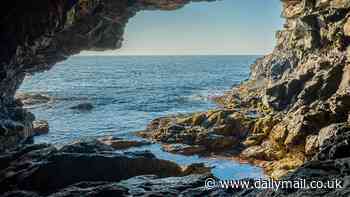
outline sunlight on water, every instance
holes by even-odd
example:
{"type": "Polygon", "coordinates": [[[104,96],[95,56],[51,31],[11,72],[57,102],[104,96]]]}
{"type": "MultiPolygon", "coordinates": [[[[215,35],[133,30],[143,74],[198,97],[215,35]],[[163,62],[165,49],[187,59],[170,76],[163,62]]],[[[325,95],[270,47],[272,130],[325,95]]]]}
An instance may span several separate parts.
{"type": "MultiPolygon", "coordinates": [[[[24,92],[40,92],[53,97],[54,101],[49,105],[44,105],[31,109],[38,119],[48,120],[50,124],[50,133],[36,138],[35,143],[48,142],[60,145],[81,139],[86,139],[109,135],[120,136],[131,138],[130,132],[144,129],[151,120],[157,117],[171,114],[203,111],[216,107],[209,98],[222,94],[224,90],[228,90],[232,85],[237,84],[249,76],[249,66],[258,56],[126,56],[110,56],[106,57],[100,56],[77,56],[57,65],[51,70],[26,79],[20,90],[24,92]],[[83,113],[68,109],[72,106],[87,102],[93,104],[95,108],[91,111],[83,113]]],[[[239,164],[230,160],[210,160],[196,156],[190,157],[171,154],[161,151],[160,146],[156,144],[146,147],[161,158],[172,160],[182,164],[187,164],[195,162],[205,162],[209,165],[214,166],[213,173],[222,178],[232,177],[237,178],[262,176],[261,169],[245,164],[239,164]]]]}

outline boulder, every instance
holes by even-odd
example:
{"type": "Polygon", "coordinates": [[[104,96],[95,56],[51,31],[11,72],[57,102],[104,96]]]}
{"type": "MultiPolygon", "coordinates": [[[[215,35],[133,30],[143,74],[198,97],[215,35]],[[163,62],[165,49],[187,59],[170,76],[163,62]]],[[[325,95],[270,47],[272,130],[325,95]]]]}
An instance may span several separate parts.
{"type": "Polygon", "coordinates": [[[33,123],[33,131],[35,135],[39,135],[46,134],[49,132],[49,126],[48,121],[44,120],[35,120],[33,123]]]}

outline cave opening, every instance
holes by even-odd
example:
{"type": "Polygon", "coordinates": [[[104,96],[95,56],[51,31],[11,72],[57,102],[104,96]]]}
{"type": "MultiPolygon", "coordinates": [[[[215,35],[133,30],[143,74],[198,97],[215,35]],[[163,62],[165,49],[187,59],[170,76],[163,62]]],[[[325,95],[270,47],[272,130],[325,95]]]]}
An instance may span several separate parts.
{"type": "MultiPolygon", "coordinates": [[[[261,55],[272,52],[275,41],[274,34],[282,25],[280,17],[281,3],[277,0],[265,5],[265,9],[255,5],[259,0],[253,0],[236,4],[230,1],[195,3],[188,5],[181,9],[172,11],[141,11],[129,21],[125,29],[123,47],[117,50],[103,51],[84,51],[79,54],[59,63],[47,72],[39,73],[26,78],[19,91],[21,93],[34,95],[34,103],[27,106],[35,115],[37,120],[48,121],[50,131],[46,134],[35,137],[35,143],[51,143],[59,146],[80,140],[86,140],[108,136],[114,136],[121,138],[139,140],[140,138],[133,135],[134,131],[145,129],[146,125],[155,118],[181,113],[186,114],[214,109],[218,106],[212,100],[233,86],[248,78],[249,74],[249,66],[261,55]],[[252,11],[255,15],[251,16],[252,11]]],[[[243,170],[253,177],[262,175],[260,169],[249,165],[230,165],[230,161],[224,160],[218,164],[224,167],[216,170],[216,174],[222,178],[237,177],[238,171],[243,170]],[[235,171],[227,175],[226,171],[235,171]]],[[[174,160],[179,163],[186,164],[196,161],[196,157],[185,157],[165,153],[158,144],[145,148],[156,152],[157,156],[165,159],[174,160]]],[[[202,162],[208,162],[205,158],[202,162]]]]}
{"type": "Polygon", "coordinates": [[[0,196],[42,196],[101,195],[136,196],[169,194],[175,196],[205,195],[214,196],[305,196],[321,194],[331,196],[348,193],[349,162],[350,110],[349,46],[350,30],[350,2],[344,0],[328,1],[290,0],[274,1],[263,2],[259,0],[242,1],[188,0],[47,0],[19,2],[14,0],[11,9],[6,9],[0,17],[0,196]],[[261,183],[297,182],[288,188],[282,188],[275,184],[271,187],[225,190],[218,188],[213,176],[222,180],[252,181],[261,183]],[[270,29],[271,20],[267,20],[272,14],[279,19],[279,8],[285,20],[282,30],[276,33],[277,43],[271,54],[260,56],[271,52],[274,39],[269,40],[264,28],[270,29]],[[185,7],[189,2],[213,2],[210,8],[201,3],[185,7]],[[271,2],[275,2],[276,13],[270,11],[271,2]],[[124,48],[118,51],[105,51],[120,49],[124,33],[124,48]],[[26,78],[20,88],[26,73],[37,73],[26,78]],[[309,187],[317,181],[319,188],[309,187]],[[243,20],[236,20],[236,13],[243,20]],[[265,182],[262,178],[271,177],[265,182]],[[256,47],[259,42],[263,48],[256,47]]]}

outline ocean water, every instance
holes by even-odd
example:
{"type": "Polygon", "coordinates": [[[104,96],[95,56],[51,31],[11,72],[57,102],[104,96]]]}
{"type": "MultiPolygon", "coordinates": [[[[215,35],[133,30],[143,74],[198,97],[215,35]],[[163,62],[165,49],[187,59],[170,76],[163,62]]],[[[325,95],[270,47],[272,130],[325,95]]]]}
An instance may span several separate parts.
{"type": "MultiPolygon", "coordinates": [[[[37,106],[31,109],[38,119],[48,120],[50,125],[50,134],[35,137],[35,143],[49,142],[59,146],[73,141],[112,135],[127,138],[136,138],[131,133],[145,128],[149,121],[157,117],[173,114],[203,111],[217,107],[209,98],[213,96],[222,94],[224,91],[246,79],[249,74],[249,65],[253,63],[257,56],[75,56],[59,64],[49,71],[26,78],[20,90],[24,92],[31,92],[47,94],[55,99],[48,105],[37,106]],[[95,108],[88,112],[71,111],[70,107],[87,102],[93,104],[95,108]]],[[[232,178],[259,177],[263,176],[262,169],[246,164],[240,164],[232,160],[222,159],[203,158],[196,156],[184,156],[171,154],[161,151],[159,143],[135,149],[136,150],[147,149],[154,153],[157,157],[175,161],[181,164],[187,164],[197,162],[204,162],[214,167],[213,173],[220,178],[232,178]]]]}

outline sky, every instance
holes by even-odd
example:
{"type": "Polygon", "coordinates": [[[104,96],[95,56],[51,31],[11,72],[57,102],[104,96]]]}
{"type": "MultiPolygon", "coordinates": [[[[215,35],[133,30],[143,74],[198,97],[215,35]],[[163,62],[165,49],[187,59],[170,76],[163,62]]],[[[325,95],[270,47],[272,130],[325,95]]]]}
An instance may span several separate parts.
{"type": "Polygon", "coordinates": [[[255,54],[259,55],[271,52],[275,43],[275,32],[282,28],[283,20],[280,16],[281,10],[281,4],[280,0],[223,0],[215,2],[202,2],[192,3],[179,10],[171,11],[142,11],[132,18],[127,25],[124,37],[123,47],[120,50],[100,52],[82,52],[81,55],[234,55],[255,54]]]}

